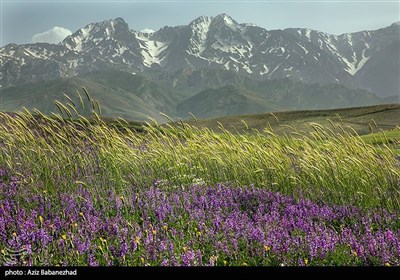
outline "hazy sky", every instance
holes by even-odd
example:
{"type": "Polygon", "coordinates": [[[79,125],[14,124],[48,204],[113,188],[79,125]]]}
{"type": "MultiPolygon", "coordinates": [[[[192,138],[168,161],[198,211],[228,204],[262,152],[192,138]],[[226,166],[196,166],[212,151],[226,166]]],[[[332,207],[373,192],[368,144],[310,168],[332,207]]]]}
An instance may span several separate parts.
{"type": "Polygon", "coordinates": [[[269,30],[293,27],[305,27],[315,29],[334,34],[382,28],[400,20],[400,1],[394,1],[182,1],[96,1],[92,0],[80,1],[76,0],[52,1],[48,0],[36,1],[1,0],[1,46],[12,42],[20,44],[43,40],[56,41],[72,32],[72,33],[89,23],[119,17],[125,19],[131,29],[140,30],[146,28],[157,30],[165,25],[172,26],[188,24],[192,20],[202,15],[214,16],[221,13],[226,13],[240,23],[244,22],[256,24],[269,30]]]}

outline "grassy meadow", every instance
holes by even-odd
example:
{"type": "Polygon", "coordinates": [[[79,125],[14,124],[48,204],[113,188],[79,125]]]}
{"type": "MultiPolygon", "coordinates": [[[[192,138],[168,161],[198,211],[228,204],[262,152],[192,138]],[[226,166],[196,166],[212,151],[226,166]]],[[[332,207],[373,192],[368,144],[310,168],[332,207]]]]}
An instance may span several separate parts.
{"type": "Polygon", "coordinates": [[[58,104],[61,113],[50,117],[38,112],[0,113],[0,246],[3,265],[86,266],[176,266],[180,265],[261,266],[333,265],[337,266],[400,265],[400,127],[385,132],[371,126],[375,133],[361,136],[337,117],[324,123],[308,123],[306,131],[285,125],[285,132],[267,125],[260,130],[243,125],[247,129],[238,133],[219,124],[218,129],[211,129],[194,122],[181,122],[159,125],[155,122],[138,128],[123,120],[105,121],[100,118],[100,106],[87,95],[88,102],[58,104]],[[89,105],[95,116],[89,120],[78,113],[89,105]]]}

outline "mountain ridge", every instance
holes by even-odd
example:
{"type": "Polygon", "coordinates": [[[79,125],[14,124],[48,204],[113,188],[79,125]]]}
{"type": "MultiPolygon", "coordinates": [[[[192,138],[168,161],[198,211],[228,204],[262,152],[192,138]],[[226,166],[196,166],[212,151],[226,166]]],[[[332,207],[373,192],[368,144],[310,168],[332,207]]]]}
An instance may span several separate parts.
{"type": "Polygon", "coordinates": [[[10,44],[0,48],[0,60],[4,67],[0,82],[5,87],[46,79],[78,76],[95,71],[118,70],[129,72],[159,72],[174,73],[183,69],[194,71],[205,68],[229,70],[254,79],[276,79],[288,77],[311,83],[339,83],[350,87],[367,89],[382,97],[397,95],[399,91],[399,85],[394,81],[385,79],[385,74],[399,77],[398,56],[390,60],[384,51],[392,43],[395,52],[399,50],[398,46],[400,27],[399,22],[377,30],[332,35],[311,29],[291,28],[280,30],[268,30],[253,24],[239,23],[225,13],[214,17],[202,16],[193,20],[187,25],[171,27],[166,26],[152,33],[145,33],[131,29],[121,17],[96,23],[91,23],[73,33],[57,45],[41,43],[22,45],[10,44]],[[391,61],[390,72],[380,63],[374,62],[378,56],[383,61],[391,61]],[[369,73],[381,73],[372,84],[368,81],[369,73]]]}

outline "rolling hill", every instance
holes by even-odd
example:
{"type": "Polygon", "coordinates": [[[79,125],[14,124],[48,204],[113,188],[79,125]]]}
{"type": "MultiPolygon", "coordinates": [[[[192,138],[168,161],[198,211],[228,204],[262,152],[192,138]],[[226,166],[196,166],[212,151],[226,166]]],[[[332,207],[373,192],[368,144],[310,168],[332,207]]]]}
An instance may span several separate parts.
{"type": "Polygon", "coordinates": [[[354,129],[361,135],[367,134],[373,131],[393,129],[400,126],[400,104],[386,104],[382,105],[359,107],[341,109],[325,110],[308,110],[270,113],[268,114],[258,114],[226,117],[213,119],[193,120],[187,120],[188,123],[197,127],[207,127],[218,132],[220,124],[229,131],[234,132],[250,132],[255,129],[262,131],[267,127],[272,127],[276,133],[280,134],[284,133],[288,133],[296,131],[309,132],[313,130],[310,124],[317,123],[325,127],[333,128],[332,123],[336,126],[341,126],[346,127],[350,126],[354,129]]]}
{"type": "MultiPolygon", "coordinates": [[[[183,98],[181,95],[146,79],[126,72],[114,71],[109,71],[105,72],[96,72],[77,78],[61,78],[48,81],[42,81],[15,87],[10,87],[2,90],[2,94],[1,111],[17,111],[24,107],[31,109],[35,108],[45,113],[58,112],[58,111],[53,101],[58,100],[64,103],[68,101],[62,93],[68,94],[75,102],[80,103],[76,97],[76,91],[80,91],[83,96],[82,86],[86,88],[90,94],[92,98],[98,100],[102,108],[102,115],[106,117],[111,117],[115,118],[120,117],[131,120],[146,120],[150,117],[159,120],[165,120],[158,112],[164,112],[172,117],[176,117],[175,104],[180,102],[183,98]]],[[[86,106],[84,114],[90,115],[89,106],[86,106]]]]}
{"type": "MultiPolygon", "coordinates": [[[[262,81],[240,76],[236,73],[222,70],[203,69],[193,76],[189,75],[175,80],[183,83],[174,87],[159,77],[113,70],[101,71],[96,71],[79,76],[40,81],[13,87],[2,88],[0,110],[5,111],[17,111],[24,107],[31,109],[38,109],[48,114],[57,110],[54,104],[55,99],[63,102],[67,101],[63,93],[73,97],[85,87],[93,98],[99,101],[103,109],[102,112],[105,117],[122,117],[130,120],[143,121],[152,118],[162,122],[167,121],[159,112],[169,115],[173,119],[185,119],[190,118],[189,112],[200,118],[213,118],[236,115],[252,114],[294,110],[304,110],[327,109],[346,107],[365,106],[392,102],[392,100],[383,99],[368,91],[359,89],[351,89],[339,84],[307,84],[300,81],[287,78],[262,81]],[[229,82],[221,82],[227,77],[229,82]]],[[[90,114],[90,110],[86,110],[86,114],[90,114]]]]}
{"type": "Polygon", "coordinates": [[[189,112],[200,118],[208,118],[218,116],[226,116],[244,114],[253,114],[267,112],[272,112],[286,110],[288,109],[275,103],[274,102],[261,97],[255,93],[245,89],[236,87],[230,85],[221,88],[204,90],[178,104],[177,109],[178,113],[182,118],[186,119],[190,117],[188,113],[189,112]]]}

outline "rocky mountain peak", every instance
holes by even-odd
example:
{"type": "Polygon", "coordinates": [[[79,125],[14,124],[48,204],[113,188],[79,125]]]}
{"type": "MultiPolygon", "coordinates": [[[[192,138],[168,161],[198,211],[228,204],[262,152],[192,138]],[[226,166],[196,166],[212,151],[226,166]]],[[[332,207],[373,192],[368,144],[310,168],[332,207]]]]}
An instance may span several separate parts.
{"type": "Polygon", "coordinates": [[[224,13],[223,13],[214,17],[213,20],[214,24],[223,24],[229,26],[236,25],[238,24],[233,18],[228,15],[224,13]]]}
{"type": "Polygon", "coordinates": [[[126,33],[130,33],[128,24],[121,18],[119,17],[115,19],[106,20],[101,22],[95,23],[91,23],[80,29],[71,35],[66,38],[60,43],[69,49],[75,51],[80,52],[89,45],[97,44],[101,41],[111,39],[122,34],[126,33]]]}
{"type": "Polygon", "coordinates": [[[390,55],[387,46],[395,55],[398,45],[391,43],[399,41],[399,22],[378,30],[348,33],[337,36],[310,29],[293,28],[282,30],[268,30],[248,24],[240,24],[227,14],[220,14],[214,17],[201,16],[191,21],[188,25],[164,27],[153,33],[145,33],[129,30],[128,24],[121,18],[117,18],[89,24],[67,37],[59,45],[45,44],[10,45],[0,48],[0,60],[4,69],[1,81],[5,87],[42,79],[54,75],[62,77],[81,74],[99,70],[121,70],[131,72],[139,72],[154,71],[154,67],[166,73],[174,73],[183,69],[197,70],[206,68],[227,70],[256,79],[277,79],[287,77],[313,83],[339,83],[367,89],[379,93],[375,88],[381,91],[383,96],[398,94],[399,63],[397,56],[390,55]],[[398,78],[392,79],[384,78],[392,75],[398,78]],[[374,72],[374,83],[371,77],[370,72],[374,72]]]}
{"type": "Polygon", "coordinates": [[[212,20],[212,17],[206,16],[200,16],[189,23],[189,26],[193,27],[201,25],[209,25],[212,20]]]}

